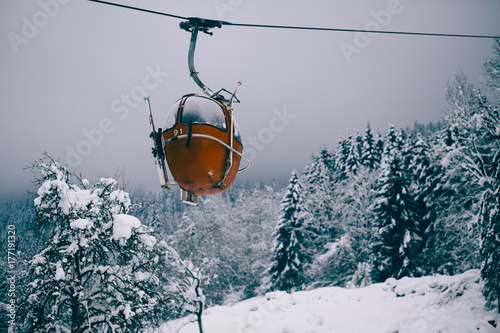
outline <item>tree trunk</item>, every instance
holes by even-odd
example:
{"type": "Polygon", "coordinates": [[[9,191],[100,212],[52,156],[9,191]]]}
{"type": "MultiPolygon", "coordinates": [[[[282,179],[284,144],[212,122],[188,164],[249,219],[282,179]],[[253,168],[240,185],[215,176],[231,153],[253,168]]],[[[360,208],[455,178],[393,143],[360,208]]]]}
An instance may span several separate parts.
{"type": "Polygon", "coordinates": [[[203,294],[200,285],[201,282],[199,278],[195,278],[196,280],[196,285],[195,290],[197,298],[198,308],[196,312],[197,319],[199,331],[199,333],[203,333],[202,318],[202,316],[204,308],[203,294]]]}
{"type": "Polygon", "coordinates": [[[202,311],[199,311],[196,313],[198,325],[199,331],[201,333],[203,333],[202,318],[202,311]]]}
{"type": "Polygon", "coordinates": [[[73,298],[71,305],[72,314],[71,319],[71,332],[74,333],[82,333],[84,329],[83,328],[83,324],[85,317],[77,298],[73,298]]]}

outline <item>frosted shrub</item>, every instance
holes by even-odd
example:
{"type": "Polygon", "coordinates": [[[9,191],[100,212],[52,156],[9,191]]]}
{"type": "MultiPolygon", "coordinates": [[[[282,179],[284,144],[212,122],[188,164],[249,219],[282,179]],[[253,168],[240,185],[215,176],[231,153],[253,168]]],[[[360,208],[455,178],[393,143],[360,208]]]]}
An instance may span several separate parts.
{"type": "Polygon", "coordinates": [[[31,259],[25,278],[28,283],[20,304],[19,317],[24,319],[19,325],[19,331],[42,332],[88,332],[95,331],[122,332],[136,332],[149,323],[159,324],[161,320],[168,318],[175,303],[175,294],[168,292],[170,263],[166,252],[171,249],[163,242],[159,242],[152,234],[152,230],[144,225],[136,218],[127,214],[131,205],[129,193],[117,188],[116,179],[102,178],[91,187],[89,181],[73,176],[66,167],[47,157],[32,166],[39,187],[34,204],[36,209],[38,229],[48,231],[50,237],[43,250],[31,259]],[[72,183],[75,178],[80,184],[72,183]]]}

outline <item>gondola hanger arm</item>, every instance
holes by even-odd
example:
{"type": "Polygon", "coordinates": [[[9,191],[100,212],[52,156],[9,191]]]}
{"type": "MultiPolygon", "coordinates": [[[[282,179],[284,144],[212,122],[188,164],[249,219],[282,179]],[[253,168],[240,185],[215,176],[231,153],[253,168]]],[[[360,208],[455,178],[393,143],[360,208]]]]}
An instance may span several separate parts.
{"type": "Polygon", "coordinates": [[[191,33],[190,46],[188,56],[188,64],[190,76],[206,95],[219,101],[227,106],[232,106],[233,101],[239,103],[239,101],[235,96],[236,91],[232,94],[225,89],[221,89],[215,93],[201,81],[195,68],[194,61],[194,57],[198,35],[198,31],[201,31],[209,35],[214,35],[209,29],[216,28],[221,28],[225,21],[212,20],[195,17],[191,17],[179,24],[180,28],[185,30],[191,33]],[[221,94],[222,90],[231,94],[231,98],[227,99],[221,94]]]}

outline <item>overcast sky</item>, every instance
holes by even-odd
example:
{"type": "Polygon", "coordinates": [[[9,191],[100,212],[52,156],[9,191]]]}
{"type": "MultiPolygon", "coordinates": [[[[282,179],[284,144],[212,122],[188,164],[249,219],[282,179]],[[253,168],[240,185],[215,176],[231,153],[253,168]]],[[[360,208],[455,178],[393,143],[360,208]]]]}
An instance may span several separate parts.
{"type": "MultiPolygon", "coordinates": [[[[148,120],[145,107],[141,100],[144,93],[150,96],[157,126],[161,127],[172,104],[184,94],[201,91],[188,75],[187,58],[190,34],[178,28],[179,20],[80,0],[7,0],[0,3],[1,55],[0,103],[2,119],[0,123],[1,155],[0,183],[2,192],[27,186],[32,179],[30,173],[22,169],[46,152],[94,181],[99,176],[112,176],[122,168],[134,189],[157,190],[158,182],[151,150],[148,120]]],[[[214,36],[200,34],[195,61],[201,79],[214,91],[223,87],[232,91],[238,81],[243,81],[237,96],[243,102],[236,107],[236,116],[246,142],[245,151],[252,160],[251,168],[238,176],[237,180],[269,178],[287,179],[294,167],[300,172],[323,143],[334,149],[340,135],[364,130],[368,121],[374,130],[385,132],[390,122],[400,127],[440,120],[446,105],[443,92],[446,81],[462,70],[473,83],[481,84],[481,65],[491,54],[491,40],[282,30],[225,26],[214,30],[214,36]]],[[[121,3],[189,17],[194,16],[244,23],[392,30],[468,34],[500,35],[500,0],[404,0],[376,1],[372,0],[344,1],[184,0],[125,0],[121,3]]]]}

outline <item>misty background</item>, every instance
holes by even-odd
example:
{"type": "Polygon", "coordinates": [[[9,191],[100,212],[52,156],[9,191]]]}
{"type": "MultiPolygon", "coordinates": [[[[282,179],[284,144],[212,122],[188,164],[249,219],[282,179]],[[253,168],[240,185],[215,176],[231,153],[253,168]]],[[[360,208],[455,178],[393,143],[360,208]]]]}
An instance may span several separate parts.
{"type": "MultiPolygon", "coordinates": [[[[58,0],[20,1],[7,0],[0,4],[1,61],[0,100],[2,118],[0,123],[1,189],[3,193],[29,186],[32,179],[30,172],[22,169],[46,152],[92,179],[102,176],[113,176],[122,170],[133,189],[160,190],[151,150],[152,144],[145,104],[141,102],[143,92],[150,96],[156,124],[161,128],[172,104],[184,94],[201,91],[189,76],[187,62],[190,34],[178,28],[180,20],[79,0],[58,0]]],[[[491,39],[475,39],[267,29],[224,26],[213,30],[214,36],[199,34],[194,64],[202,81],[215,91],[221,88],[233,90],[239,80],[243,82],[237,94],[242,103],[234,109],[245,143],[244,153],[252,153],[252,168],[237,176],[236,183],[248,180],[288,179],[292,169],[301,170],[323,143],[334,148],[340,135],[363,131],[369,121],[373,130],[384,133],[391,122],[400,127],[441,120],[445,106],[444,89],[446,82],[459,72],[468,74],[471,82],[480,85],[482,81],[482,63],[491,53],[491,39]]],[[[466,1],[415,1],[290,1],[236,0],[196,1],[124,0],[119,3],[189,17],[194,16],[244,23],[342,28],[374,29],[378,26],[385,30],[500,35],[500,2],[494,0],[466,1]]]]}

